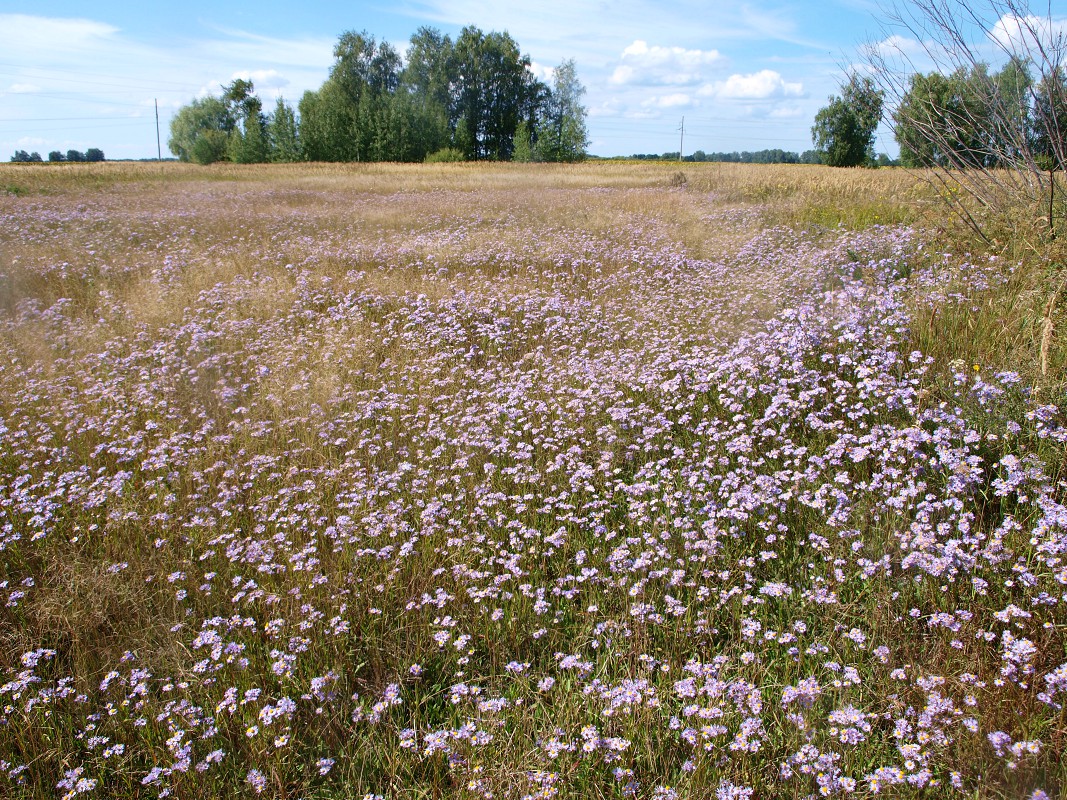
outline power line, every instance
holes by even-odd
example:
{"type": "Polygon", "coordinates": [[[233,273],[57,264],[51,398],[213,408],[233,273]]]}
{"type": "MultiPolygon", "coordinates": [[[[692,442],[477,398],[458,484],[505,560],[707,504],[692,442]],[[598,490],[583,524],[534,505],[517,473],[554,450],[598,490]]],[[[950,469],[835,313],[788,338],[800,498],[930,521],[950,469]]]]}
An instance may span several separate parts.
{"type": "Polygon", "coordinates": [[[145,108],[144,102],[137,103],[127,102],[118,100],[100,99],[72,92],[19,91],[21,92],[0,92],[0,95],[7,95],[11,98],[27,98],[31,99],[46,98],[55,98],[74,103],[80,103],[145,108]]]}

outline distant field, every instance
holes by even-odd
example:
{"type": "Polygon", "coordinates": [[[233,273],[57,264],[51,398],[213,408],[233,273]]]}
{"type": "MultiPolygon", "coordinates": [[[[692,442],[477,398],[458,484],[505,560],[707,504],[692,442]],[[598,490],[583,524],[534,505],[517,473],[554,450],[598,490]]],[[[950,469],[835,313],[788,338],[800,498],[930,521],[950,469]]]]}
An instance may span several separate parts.
{"type": "Polygon", "coordinates": [[[713,164],[191,166],[172,164],[0,165],[0,797],[566,798],[1059,797],[1066,791],[1067,553],[1059,298],[1020,288],[1036,268],[1007,255],[964,251],[926,183],[903,171],[713,164]]]}

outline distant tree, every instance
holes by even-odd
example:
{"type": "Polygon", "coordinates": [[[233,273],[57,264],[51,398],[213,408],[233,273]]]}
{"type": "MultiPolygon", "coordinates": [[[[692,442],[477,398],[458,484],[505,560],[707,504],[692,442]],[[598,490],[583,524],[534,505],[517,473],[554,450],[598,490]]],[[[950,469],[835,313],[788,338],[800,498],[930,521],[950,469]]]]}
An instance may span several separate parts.
{"type": "Polygon", "coordinates": [[[513,146],[512,161],[522,163],[531,162],[534,158],[534,149],[532,145],[532,138],[529,124],[524,120],[519,123],[516,129],[513,146]]]}
{"type": "Polygon", "coordinates": [[[1067,79],[1063,67],[1058,67],[1045,76],[1038,84],[1035,91],[1032,133],[1032,143],[1035,157],[1042,168],[1047,169],[1057,167],[1062,169],[1067,162],[1067,79]]]}
{"type": "Polygon", "coordinates": [[[400,56],[388,42],[377,42],[375,37],[364,31],[358,33],[350,30],[340,36],[334,50],[335,63],[330,72],[330,77],[348,96],[353,103],[357,102],[364,93],[368,92],[374,95],[393,93],[399,87],[401,62],[400,56]]]}
{"type": "Polygon", "coordinates": [[[571,162],[583,160],[589,141],[585,120],[587,112],[581,100],[586,91],[578,79],[574,59],[566,59],[554,70],[553,83],[542,105],[536,138],[536,154],[539,160],[555,162],[571,162]]]}
{"type": "Polygon", "coordinates": [[[867,67],[896,110],[892,119],[903,165],[925,167],[921,178],[930,182],[960,221],[989,242],[993,240],[986,227],[1026,209],[1039,209],[1045,235],[1055,235],[1057,179],[1048,172],[1067,168],[1067,149],[1063,144],[1063,128],[1055,97],[1063,98],[1057,75],[1067,63],[1067,41],[1049,5],[1042,7],[1024,0],[900,0],[885,8],[883,36],[866,48],[867,67]],[[1005,65],[996,73],[988,66],[989,58],[1005,65]],[[918,66],[933,71],[923,75],[918,66]]]}
{"type": "Polygon", "coordinates": [[[51,151],[48,155],[48,162],[61,162],[65,160],[63,153],[59,151],[51,151]]]}
{"type": "Polygon", "coordinates": [[[189,159],[200,165],[206,165],[227,160],[230,149],[230,137],[227,132],[216,130],[205,130],[194,140],[189,159]]]}
{"type": "Polygon", "coordinates": [[[180,109],[171,121],[168,147],[182,162],[194,161],[201,164],[212,163],[226,158],[230,133],[236,128],[237,122],[228,104],[216,97],[210,96],[200,99],[196,99],[180,109]]]}
{"type": "Polygon", "coordinates": [[[105,161],[105,154],[100,148],[88,148],[85,154],[85,160],[88,162],[101,162],[105,161]]]}
{"type": "Polygon", "coordinates": [[[506,33],[484,33],[472,25],[463,29],[455,45],[458,78],[454,96],[454,145],[463,150],[468,159],[510,160],[519,121],[534,119],[546,87],[531,74],[529,57],[520,53],[517,43],[506,33]]]}
{"type": "Polygon", "coordinates": [[[222,100],[228,106],[230,116],[238,122],[229,133],[229,141],[227,151],[230,161],[244,164],[266,162],[268,155],[268,142],[265,129],[266,120],[262,112],[262,102],[254,93],[254,84],[250,79],[236,79],[224,88],[222,100]]]}
{"type": "Polygon", "coordinates": [[[831,96],[828,105],[817,113],[812,131],[812,136],[815,147],[822,155],[824,163],[830,166],[851,167],[873,163],[873,150],[874,134],[881,117],[883,94],[871,79],[853,74],[842,87],[842,96],[831,96]]]}
{"type": "Polygon", "coordinates": [[[902,99],[893,117],[896,138],[901,150],[901,162],[908,167],[946,166],[955,168],[993,166],[997,159],[990,149],[994,85],[986,64],[977,64],[967,68],[961,67],[949,75],[933,72],[926,75],[917,72],[911,78],[911,87],[902,99]]]}
{"type": "Polygon", "coordinates": [[[27,160],[32,163],[42,163],[43,159],[39,153],[33,150],[29,155],[27,160]]]}
{"type": "Polygon", "coordinates": [[[401,84],[406,91],[418,98],[420,103],[432,108],[439,114],[443,114],[450,130],[454,130],[452,111],[454,104],[454,88],[459,84],[459,72],[455,47],[450,37],[433,28],[420,27],[410,40],[406,55],[407,63],[401,76],[401,84]]]}
{"type": "Polygon", "coordinates": [[[279,97],[274,110],[269,119],[267,127],[267,136],[269,144],[270,160],[276,163],[294,162],[300,160],[301,156],[298,138],[298,129],[295,115],[293,109],[285,102],[283,98],[279,97]]]}
{"type": "Polygon", "coordinates": [[[66,160],[70,162],[84,162],[86,159],[84,154],[80,151],[71,149],[67,151],[66,156],[66,160]]]}

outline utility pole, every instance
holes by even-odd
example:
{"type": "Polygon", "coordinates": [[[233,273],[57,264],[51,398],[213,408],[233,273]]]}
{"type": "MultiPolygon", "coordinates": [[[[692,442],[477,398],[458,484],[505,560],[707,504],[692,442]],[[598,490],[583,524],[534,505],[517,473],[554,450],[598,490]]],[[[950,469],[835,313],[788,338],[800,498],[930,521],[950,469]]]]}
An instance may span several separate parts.
{"type": "Polygon", "coordinates": [[[155,107],[155,115],[157,138],[157,161],[161,162],[161,145],[159,124],[158,103],[158,99],[154,99],[155,107]]]}
{"type": "Polygon", "coordinates": [[[679,158],[679,163],[681,163],[683,159],[684,127],[684,115],[681,120],[680,129],[679,127],[680,135],[679,158]]]}

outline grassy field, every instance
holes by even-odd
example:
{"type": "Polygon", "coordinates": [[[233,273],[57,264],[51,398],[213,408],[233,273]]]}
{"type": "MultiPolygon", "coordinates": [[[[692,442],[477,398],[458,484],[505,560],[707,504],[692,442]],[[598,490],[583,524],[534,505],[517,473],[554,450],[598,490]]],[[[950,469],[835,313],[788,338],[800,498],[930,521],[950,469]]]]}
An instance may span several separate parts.
{"type": "Polygon", "coordinates": [[[979,250],[951,228],[934,191],[913,173],[809,167],[595,163],[580,165],[304,165],[196,168],[177,164],[0,166],[0,797],[558,798],[1057,797],[1067,791],[1067,532],[1061,247],[1002,230],[994,248],[979,250]]]}

